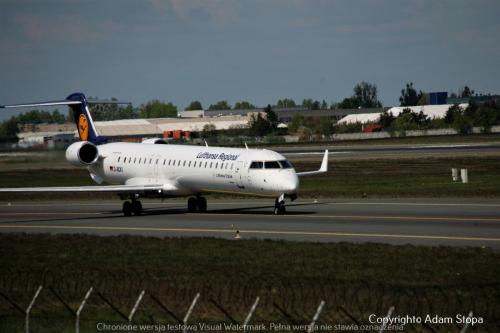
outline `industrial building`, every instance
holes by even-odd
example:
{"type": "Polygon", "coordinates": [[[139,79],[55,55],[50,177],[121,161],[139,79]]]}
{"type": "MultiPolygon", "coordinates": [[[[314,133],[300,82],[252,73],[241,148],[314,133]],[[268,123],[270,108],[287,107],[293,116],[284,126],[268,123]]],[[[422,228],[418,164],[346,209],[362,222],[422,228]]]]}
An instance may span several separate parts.
{"type": "MultiPolygon", "coordinates": [[[[416,106],[394,107],[388,109],[387,112],[391,114],[396,117],[405,109],[409,109],[413,112],[417,113],[422,112],[431,119],[440,118],[444,118],[448,109],[454,104],[445,104],[441,105],[428,105],[416,106]]],[[[348,115],[338,121],[338,124],[343,124],[362,123],[360,124],[374,123],[378,122],[382,113],[383,112],[373,113],[354,114],[348,115]]],[[[459,106],[463,109],[467,108],[468,104],[467,103],[459,104],[459,106]]]]}

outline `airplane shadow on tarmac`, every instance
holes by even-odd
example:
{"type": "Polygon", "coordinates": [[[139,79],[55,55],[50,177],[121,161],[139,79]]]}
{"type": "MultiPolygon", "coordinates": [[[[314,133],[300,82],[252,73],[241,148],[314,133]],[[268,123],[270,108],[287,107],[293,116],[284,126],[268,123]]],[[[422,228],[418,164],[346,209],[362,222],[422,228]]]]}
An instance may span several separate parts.
{"type": "MultiPolygon", "coordinates": [[[[161,207],[144,209],[143,213],[141,217],[146,219],[148,216],[171,215],[187,215],[187,214],[199,216],[222,215],[260,215],[264,216],[273,215],[273,205],[267,205],[265,206],[260,206],[233,208],[211,209],[209,208],[207,212],[202,214],[196,213],[188,213],[186,208],[168,208],[168,209],[161,207]]],[[[124,219],[129,217],[122,217],[122,211],[117,209],[118,210],[103,211],[101,215],[88,216],[70,217],[72,218],[64,217],[48,218],[24,220],[4,221],[0,222],[0,224],[22,223],[41,222],[74,221],[97,220],[124,219]]],[[[288,211],[284,216],[304,215],[312,215],[317,214],[317,211],[305,210],[296,210],[292,211],[288,211]]],[[[312,206],[327,204],[329,202],[323,202],[319,203],[304,203],[288,204],[287,208],[293,207],[312,206]]]]}

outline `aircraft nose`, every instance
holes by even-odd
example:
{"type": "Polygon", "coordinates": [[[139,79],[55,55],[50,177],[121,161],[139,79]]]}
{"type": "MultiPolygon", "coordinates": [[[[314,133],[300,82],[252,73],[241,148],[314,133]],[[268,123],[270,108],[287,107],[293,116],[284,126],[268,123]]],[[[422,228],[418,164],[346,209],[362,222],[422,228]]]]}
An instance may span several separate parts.
{"type": "Polygon", "coordinates": [[[299,180],[296,174],[290,174],[284,179],[283,180],[282,184],[283,192],[286,193],[293,193],[297,192],[299,184],[299,180]]]}

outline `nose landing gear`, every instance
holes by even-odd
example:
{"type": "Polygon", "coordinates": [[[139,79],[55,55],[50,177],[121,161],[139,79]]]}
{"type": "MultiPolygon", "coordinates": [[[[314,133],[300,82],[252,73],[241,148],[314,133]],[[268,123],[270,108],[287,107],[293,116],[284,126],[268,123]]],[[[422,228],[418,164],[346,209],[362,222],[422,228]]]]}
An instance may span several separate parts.
{"type": "Polygon", "coordinates": [[[286,208],[284,198],[284,194],[283,194],[275,200],[274,213],[276,215],[282,215],[286,213],[286,208]]]}
{"type": "Polygon", "coordinates": [[[191,213],[198,212],[202,213],[207,211],[207,202],[205,198],[201,196],[196,196],[198,197],[193,197],[189,198],[187,203],[188,211],[189,212],[191,213]]]}

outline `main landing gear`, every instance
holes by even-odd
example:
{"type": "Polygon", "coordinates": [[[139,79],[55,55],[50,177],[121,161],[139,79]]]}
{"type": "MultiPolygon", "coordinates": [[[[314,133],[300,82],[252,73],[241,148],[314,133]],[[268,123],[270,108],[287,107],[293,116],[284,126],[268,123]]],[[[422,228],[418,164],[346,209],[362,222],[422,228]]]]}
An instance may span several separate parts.
{"type": "Polygon", "coordinates": [[[202,213],[207,211],[207,202],[205,198],[200,196],[196,196],[198,197],[191,197],[189,198],[187,203],[188,211],[191,213],[198,212],[202,213]]]}
{"type": "Polygon", "coordinates": [[[142,204],[139,200],[132,199],[131,201],[124,201],[122,208],[122,209],[124,216],[129,216],[133,215],[137,216],[141,215],[143,211],[142,204]]]}
{"type": "Polygon", "coordinates": [[[280,197],[276,198],[275,203],[274,210],[274,214],[277,215],[282,215],[286,213],[286,210],[284,198],[284,194],[283,193],[280,197]]]}

